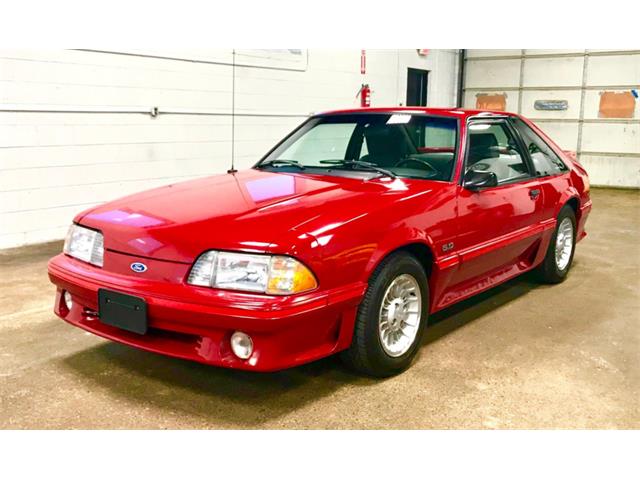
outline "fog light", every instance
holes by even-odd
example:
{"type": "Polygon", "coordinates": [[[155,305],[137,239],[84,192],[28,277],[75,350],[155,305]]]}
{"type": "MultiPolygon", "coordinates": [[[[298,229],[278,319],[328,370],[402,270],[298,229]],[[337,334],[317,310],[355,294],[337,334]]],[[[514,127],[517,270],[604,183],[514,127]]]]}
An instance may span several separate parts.
{"type": "Polygon", "coordinates": [[[63,297],[65,305],[69,311],[71,310],[73,305],[73,301],[71,295],[68,291],[64,291],[63,297]]]}
{"type": "Polygon", "coordinates": [[[244,360],[248,359],[251,355],[253,351],[253,343],[249,335],[238,331],[233,333],[231,337],[231,346],[232,350],[237,357],[244,360]]]}

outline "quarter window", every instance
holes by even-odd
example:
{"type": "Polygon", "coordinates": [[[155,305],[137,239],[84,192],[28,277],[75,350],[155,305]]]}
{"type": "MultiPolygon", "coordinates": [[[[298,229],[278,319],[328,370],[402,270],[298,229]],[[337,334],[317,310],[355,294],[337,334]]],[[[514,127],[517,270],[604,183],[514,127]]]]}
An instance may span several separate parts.
{"type": "Polygon", "coordinates": [[[512,121],[519,133],[530,154],[533,164],[537,174],[542,176],[558,174],[567,170],[566,166],[555,152],[523,121],[518,118],[513,118],[512,121]]]}
{"type": "Polygon", "coordinates": [[[469,138],[466,169],[471,170],[492,172],[496,175],[499,184],[511,182],[527,178],[531,176],[519,146],[505,122],[474,122],[469,125],[469,138]]]}

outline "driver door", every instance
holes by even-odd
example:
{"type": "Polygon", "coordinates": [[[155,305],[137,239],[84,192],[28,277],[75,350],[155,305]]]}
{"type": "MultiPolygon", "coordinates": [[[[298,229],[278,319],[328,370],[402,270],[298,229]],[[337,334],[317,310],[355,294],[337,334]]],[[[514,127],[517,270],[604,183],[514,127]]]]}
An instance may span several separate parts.
{"type": "Polygon", "coordinates": [[[519,273],[531,265],[542,233],[543,203],[542,192],[539,182],[519,139],[506,119],[478,119],[470,121],[467,127],[467,140],[464,173],[474,170],[495,173],[498,185],[485,188],[475,189],[465,188],[464,181],[459,188],[458,202],[458,233],[456,245],[460,261],[454,288],[458,298],[472,295],[519,273]]]}

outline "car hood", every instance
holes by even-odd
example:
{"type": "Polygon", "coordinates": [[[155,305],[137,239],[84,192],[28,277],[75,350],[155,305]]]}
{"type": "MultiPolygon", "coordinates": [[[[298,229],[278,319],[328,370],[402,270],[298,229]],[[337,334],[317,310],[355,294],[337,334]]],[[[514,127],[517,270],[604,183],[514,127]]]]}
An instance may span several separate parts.
{"type": "Polygon", "coordinates": [[[419,189],[425,193],[438,188],[439,182],[394,180],[386,178],[367,180],[357,178],[281,173],[256,170],[248,170],[233,174],[219,175],[166,186],[121,198],[89,210],[76,218],[77,223],[103,231],[106,249],[134,255],[165,260],[190,263],[205,250],[212,249],[286,253],[298,238],[314,238],[333,225],[350,221],[365,213],[412,194],[419,182],[419,189]]]}

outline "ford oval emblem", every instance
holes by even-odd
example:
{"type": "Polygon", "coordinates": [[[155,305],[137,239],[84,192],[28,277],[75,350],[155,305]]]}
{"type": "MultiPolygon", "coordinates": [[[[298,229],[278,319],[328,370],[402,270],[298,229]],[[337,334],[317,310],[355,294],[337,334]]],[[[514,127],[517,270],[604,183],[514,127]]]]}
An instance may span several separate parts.
{"type": "Polygon", "coordinates": [[[139,262],[135,262],[130,265],[131,270],[132,270],[137,273],[142,273],[146,271],[147,270],[147,266],[144,264],[139,262]]]}

